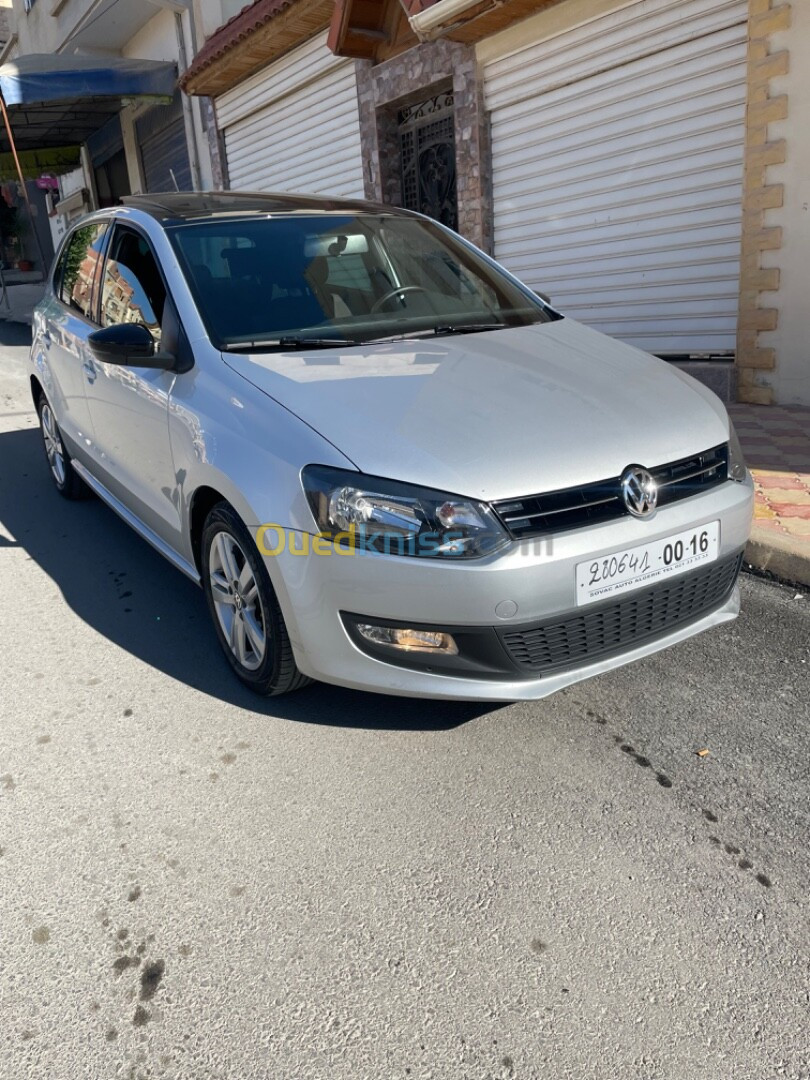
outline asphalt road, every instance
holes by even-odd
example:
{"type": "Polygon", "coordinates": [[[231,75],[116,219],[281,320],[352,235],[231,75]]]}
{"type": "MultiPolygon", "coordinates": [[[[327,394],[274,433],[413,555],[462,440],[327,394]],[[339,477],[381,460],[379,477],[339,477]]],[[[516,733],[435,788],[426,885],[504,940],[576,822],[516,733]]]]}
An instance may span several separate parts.
{"type": "Polygon", "coordinates": [[[810,597],[746,576],[741,619],[677,648],[536,703],[493,708],[390,699],[319,686],[267,704],[242,691],[220,658],[201,594],[96,501],[69,505],[52,492],[27,391],[23,329],[0,323],[0,761],[0,1077],[4,1080],[108,1080],[115,1077],[365,1080],[373,1078],[763,1080],[810,1077],[808,886],[810,882],[810,597]]]}

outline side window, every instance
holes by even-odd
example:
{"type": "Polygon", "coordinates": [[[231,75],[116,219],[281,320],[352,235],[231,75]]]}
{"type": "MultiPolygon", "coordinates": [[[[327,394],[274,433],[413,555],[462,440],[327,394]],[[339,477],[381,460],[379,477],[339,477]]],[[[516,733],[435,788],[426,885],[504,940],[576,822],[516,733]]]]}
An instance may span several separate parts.
{"type": "Polygon", "coordinates": [[[102,266],[102,251],[104,239],[108,226],[103,222],[89,224],[78,229],[69,240],[62,256],[55,280],[59,284],[60,298],[64,304],[88,318],[93,318],[94,302],[102,266]]]}
{"type": "Polygon", "coordinates": [[[135,231],[125,227],[117,227],[110,246],[101,297],[101,325],[105,327],[125,323],[138,323],[145,326],[159,344],[161,336],[161,326],[166,298],[166,290],[155,258],[146,240],[135,231]]]}

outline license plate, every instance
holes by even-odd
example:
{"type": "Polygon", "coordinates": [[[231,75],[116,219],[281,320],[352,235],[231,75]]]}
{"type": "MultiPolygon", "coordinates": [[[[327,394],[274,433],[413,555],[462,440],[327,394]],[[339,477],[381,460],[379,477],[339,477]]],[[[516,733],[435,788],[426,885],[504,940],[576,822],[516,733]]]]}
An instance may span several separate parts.
{"type": "Polygon", "coordinates": [[[577,605],[581,606],[654,584],[662,580],[682,573],[697,566],[715,561],[719,553],[720,522],[715,521],[665,538],[579,563],[576,569],[577,605]]]}

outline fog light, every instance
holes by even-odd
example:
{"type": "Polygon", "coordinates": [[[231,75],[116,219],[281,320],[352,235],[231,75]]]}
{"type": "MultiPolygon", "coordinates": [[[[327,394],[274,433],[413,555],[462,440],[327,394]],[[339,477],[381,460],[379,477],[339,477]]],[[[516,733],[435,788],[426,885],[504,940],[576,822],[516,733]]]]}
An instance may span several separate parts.
{"type": "Polygon", "coordinates": [[[456,655],[458,651],[457,645],[451,635],[441,632],[435,632],[404,628],[398,628],[358,623],[357,629],[361,636],[373,643],[407,651],[440,652],[449,655],[456,655]]]}

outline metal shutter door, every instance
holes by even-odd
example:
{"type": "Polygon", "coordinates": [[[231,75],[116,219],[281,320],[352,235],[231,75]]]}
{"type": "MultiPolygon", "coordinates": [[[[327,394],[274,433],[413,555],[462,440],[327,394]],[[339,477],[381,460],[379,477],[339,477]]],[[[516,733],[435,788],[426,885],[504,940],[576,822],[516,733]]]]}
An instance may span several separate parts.
{"type": "Polygon", "coordinates": [[[551,295],[555,304],[573,317],[651,352],[662,354],[714,354],[734,351],[738,303],[746,78],[747,4],[745,0],[645,0],[485,65],[486,99],[492,115],[495,256],[529,284],[551,295]]]}
{"type": "Polygon", "coordinates": [[[354,62],[334,56],[327,48],[324,35],[319,36],[217,100],[218,120],[224,133],[231,189],[293,191],[363,198],[364,186],[354,62]]]}
{"type": "Polygon", "coordinates": [[[146,191],[151,193],[181,190],[191,190],[193,186],[181,99],[179,93],[169,106],[155,106],[136,122],[136,126],[146,187],[146,191]]]}

